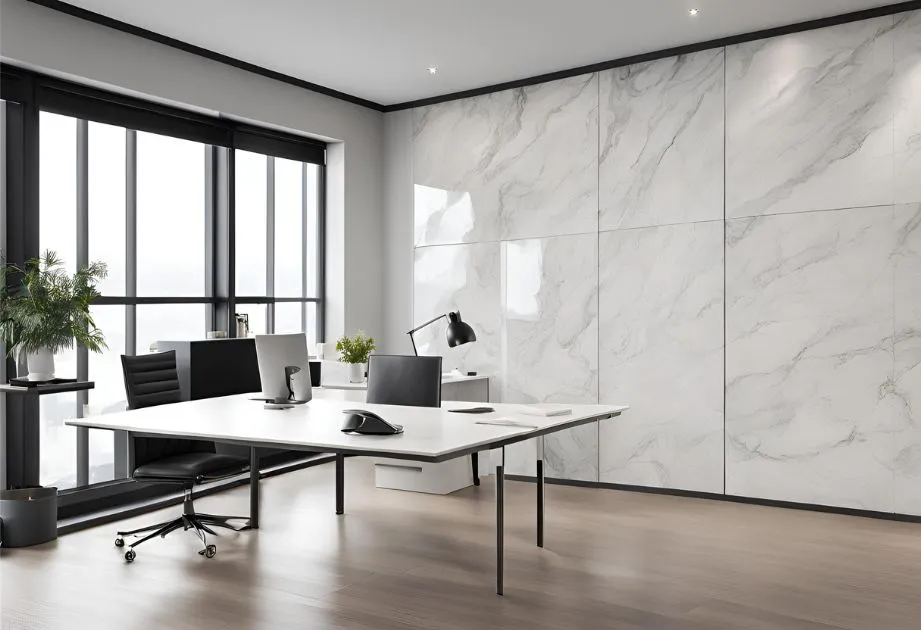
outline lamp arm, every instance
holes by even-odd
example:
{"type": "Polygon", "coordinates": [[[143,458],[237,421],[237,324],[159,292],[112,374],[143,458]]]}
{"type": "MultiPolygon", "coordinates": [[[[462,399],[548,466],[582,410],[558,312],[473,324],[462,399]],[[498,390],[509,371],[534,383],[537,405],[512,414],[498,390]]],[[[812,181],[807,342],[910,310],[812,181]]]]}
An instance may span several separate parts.
{"type": "Polygon", "coordinates": [[[415,357],[418,356],[418,353],[413,335],[414,333],[439,320],[443,318],[447,318],[447,314],[442,314],[437,316],[415,328],[407,332],[410,337],[415,357]]]}
{"type": "Polygon", "coordinates": [[[406,334],[411,334],[416,332],[420,330],[442,318],[447,318],[447,314],[442,314],[433,318],[411,330],[406,334]]]}

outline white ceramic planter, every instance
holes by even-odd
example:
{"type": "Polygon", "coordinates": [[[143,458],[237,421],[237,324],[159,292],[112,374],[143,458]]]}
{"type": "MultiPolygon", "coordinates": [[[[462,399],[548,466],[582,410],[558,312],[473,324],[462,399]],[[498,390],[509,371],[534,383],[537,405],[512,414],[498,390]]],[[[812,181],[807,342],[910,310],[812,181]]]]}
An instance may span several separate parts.
{"type": "Polygon", "coordinates": [[[35,381],[44,381],[53,379],[55,370],[54,360],[54,356],[51,349],[43,348],[35,352],[27,354],[27,360],[28,372],[27,379],[35,381]]]}
{"type": "Polygon", "coordinates": [[[366,364],[362,363],[349,363],[349,379],[350,383],[361,383],[365,381],[366,364]]]}

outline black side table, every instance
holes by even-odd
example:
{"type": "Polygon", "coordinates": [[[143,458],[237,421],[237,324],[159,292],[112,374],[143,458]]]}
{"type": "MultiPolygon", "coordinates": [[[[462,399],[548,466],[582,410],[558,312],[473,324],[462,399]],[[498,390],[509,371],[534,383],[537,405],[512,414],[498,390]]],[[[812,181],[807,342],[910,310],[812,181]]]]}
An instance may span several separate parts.
{"type": "Polygon", "coordinates": [[[39,396],[90,390],[96,386],[93,381],[77,381],[73,382],[46,384],[33,387],[22,387],[5,384],[0,385],[0,393],[7,393],[6,450],[6,489],[35,487],[40,485],[40,469],[39,396]]]}

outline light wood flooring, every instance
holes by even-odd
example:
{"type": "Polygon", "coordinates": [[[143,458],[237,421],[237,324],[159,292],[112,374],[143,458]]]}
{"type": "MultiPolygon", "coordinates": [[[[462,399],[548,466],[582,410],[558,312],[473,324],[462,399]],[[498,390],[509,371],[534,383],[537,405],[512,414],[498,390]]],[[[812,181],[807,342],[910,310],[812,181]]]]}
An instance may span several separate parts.
{"type": "MultiPolygon", "coordinates": [[[[128,566],[114,545],[114,524],[80,532],[40,547],[0,553],[0,629],[118,629],[124,630],[241,628],[396,629],[628,629],[827,630],[833,628],[888,630],[921,628],[921,525],[674,497],[557,486],[547,486],[546,550],[534,546],[534,484],[507,482],[505,598],[494,594],[494,489],[491,482],[444,497],[375,489],[368,461],[347,460],[346,516],[334,516],[334,466],[326,465],[263,481],[261,530],[220,536],[215,559],[200,558],[194,534],[178,533],[140,545],[136,562],[128,566]]],[[[245,515],[249,493],[246,487],[196,501],[199,511],[245,515]]],[[[179,507],[124,522],[137,527],[176,515],[179,507]]]]}

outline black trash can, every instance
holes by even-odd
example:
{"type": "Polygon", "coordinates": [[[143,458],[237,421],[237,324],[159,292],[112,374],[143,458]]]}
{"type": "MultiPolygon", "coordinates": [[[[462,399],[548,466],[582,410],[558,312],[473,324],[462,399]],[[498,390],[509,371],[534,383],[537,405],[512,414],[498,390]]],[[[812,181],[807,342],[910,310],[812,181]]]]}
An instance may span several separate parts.
{"type": "Polygon", "coordinates": [[[45,543],[57,538],[57,487],[37,487],[0,491],[0,546],[7,548],[24,547],[45,543]]]}

